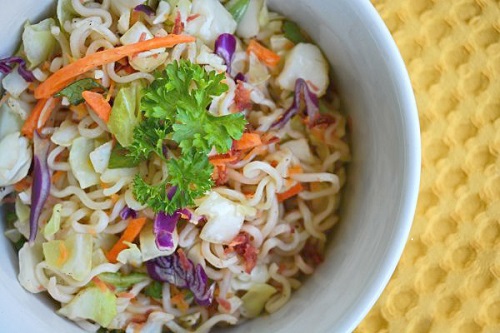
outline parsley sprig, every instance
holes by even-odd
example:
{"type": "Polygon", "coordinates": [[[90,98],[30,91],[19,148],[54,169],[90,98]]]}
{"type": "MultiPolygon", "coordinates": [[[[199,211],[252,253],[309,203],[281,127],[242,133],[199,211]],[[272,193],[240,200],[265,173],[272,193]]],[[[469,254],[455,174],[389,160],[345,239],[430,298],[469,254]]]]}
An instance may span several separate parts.
{"type": "Polygon", "coordinates": [[[246,122],[243,114],[233,114],[217,117],[206,111],[215,96],[219,96],[229,88],[222,82],[226,76],[212,71],[207,73],[204,68],[188,61],[180,61],[168,65],[164,71],[155,74],[155,79],[145,91],[141,100],[141,109],[144,113],[144,119],[134,130],[134,140],[131,146],[127,147],[129,151],[128,156],[133,158],[135,162],[147,160],[153,152],[167,164],[168,178],[159,184],[149,184],[138,174],[133,181],[133,193],[138,201],[150,207],[156,212],[162,211],[172,214],[175,210],[194,204],[194,200],[207,192],[213,185],[212,174],[213,168],[208,159],[208,153],[214,148],[220,153],[225,153],[231,148],[233,140],[241,139],[246,122]],[[177,149],[173,149],[176,153],[164,156],[164,144],[168,140],[176,144],[177,149]]]}

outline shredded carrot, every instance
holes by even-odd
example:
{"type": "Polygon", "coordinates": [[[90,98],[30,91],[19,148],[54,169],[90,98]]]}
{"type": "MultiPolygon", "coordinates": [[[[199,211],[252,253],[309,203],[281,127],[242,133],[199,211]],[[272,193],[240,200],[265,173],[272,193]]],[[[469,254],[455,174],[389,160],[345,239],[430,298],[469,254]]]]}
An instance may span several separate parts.
{"type": "Polygon", "coordinates": [[[109,290],[106,284],[100,279],[96,276],[95,277],[91,279],[97,287],[104,293],[109,290]]]}
{"type": "Polygon", "coordinates": [[[103,121],[107,123],[109,119],[111,112],[111,106],[104,96],[100,93],[89,91],[82,92],[82,96],[86,102],[103,121]]]}
{"type": "Polygon", "coordinates": [[[57,260],[57,266],[62,266],[67,260],[69,256],[69,253],[67,247],[66,247],[64,242],[60,242],[59,245],[59,254],[60,254],[57,260]]]}
{"type": "Polygon", "coordinates": [[[133,294],[129,292],[120,292],[115,295],[121,298],[126,298],[131,299],[135,298],[134,294],[133,294]]]}
{"type": "Polygon", "coordinates": [[[14,183],[14,188],[16,191],[17,192],[21,192],[25,190],[30,187],[32,182],[31,179],[27,178],[24,178],[15,184],[14,183]]]}
{"type": "Polygon", "coordinates": [[[33,133],[37,128],[39,118],[48,100],[48,98],[44,98],[38,100],[31,113],[24,123],[22,128],[21,131],[23,135],[29,138],[33,138],[33,133]]]}
{"type": "Polygon", "coordinates": [[[172,47],[177,44],[192,42],[196,39],[190,36],[182,35],[169,35],[164,37],[156,37],[148,40],[101,51],[87,56],[76,61],[62,68],[56,72],[36,88],[35,93],[35,98],[40,99],[47,98],[59,91],[80,75],[96,67],[117,61],[125,57],[136,53],[158,48],[168,47],[172,47]]]}
{"type": "Polygon", "coordinates": [[[116,203],[120,198],[120,196],[119,195],[115,193],[116,194],[111,195],[111,200],[115,205],[116,203]]]}
{"type": "Polygon", "coordinates": [[[181,312],[185,312],[188,310],[189,306],[186,301],[185,299],[185,295],[181,292],[176,295],[172,297],[171,298],[170,300],[172,304],[176,306],[181,312]]]}
{"type": "Polygon", "coordinates": [[[234,148],[237,150],[245,150],[253,148],[258,146],[262,144],[262,141],[260,135],[256,133],[243,133],[242,137],[238,140],[234,142],[234,148]]]}
{"type": "Polygon", "coordinates": [[[112,80],[111,79],[110,86],[108,92],[106,96],[106,100],[108,103],[111,99],[113,95],[115,87],[115,82],[112,80]]]}
{"type": "Polygon", "coordinates": [[[299,174],[303,173],[303,170],[301,166],[300,165],[296,165],[288,168],[288,176],[294,175],[295,174],[299,174]]]}
{"type": "Polygon", "coordinates": [[[64,175],[65,171],[59,170],[55,172],[54,173],[51,178],[51,182],[53,183],[57,183],[64,175]]]}
{"type": "Polygon", "coordinates": [[[133,242],[138,235],[144,226],[146,222],[146,217],[139,217],[141,218],[131,219],[127,227],[123,233],[118,241],[111,249],[106,255],[106,256],[111,263],[116,263],[118,255],[121,251],[129,247],[124,242],[133,242]]]}
{"type": "Polygon", "coordinates": [[[258,42],[256,40],[252,39],[249,44],[247,48],[247,53],[254,53],[257,58],[261,61],[268,66],[272,67],[278,64],[280,60],[280,56],[274,52],[265,47],[258,42]]]}
{"type": "Polygon", "coordinates": [[[50,117],[53,111],[57,105],[62,100],[59,98],[49,98],[47,103],[51,103],[50,104],[44,107],[40,115],[40,118],[37,123],[37,128],[41,128],[46,124],[50,117]]]}
{"type": "Polygon", "coordinates": [[[222,165],[224,165],[228,163],[234,162],[238,160],[238,156],[237,155],[225,154],[220,154],[218,155],[210,156],[209,159],[210,163],[215,166],[222,165]]]}
{"type": "Polygon", "coordinates": [[[279,202],[282,202],[296,195],[302,191],[303,189],[303,187],[301,183],[297,183],[297,184],[293,186],[284,192],[280,193],[277,193],[277,198],[279,202]]]}

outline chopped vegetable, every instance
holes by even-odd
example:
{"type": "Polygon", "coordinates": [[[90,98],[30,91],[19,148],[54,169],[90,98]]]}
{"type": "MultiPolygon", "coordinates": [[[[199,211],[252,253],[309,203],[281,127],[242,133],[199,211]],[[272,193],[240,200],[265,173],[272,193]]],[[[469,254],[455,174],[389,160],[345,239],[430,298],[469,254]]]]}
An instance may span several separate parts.
{"type": "Polygon", "coordinates": [[[142,160],[137,160],[132,156],[129,155],[129,150],[123,147],[118,143],[112,149],[110,157],[107,168],[109,169],[128,168],[136,167],[142,160]]]}
{"type": "Polygon", "coordinates": [[[131,158],[136,163],[138,163],[149,158],[151,153],[155,153],[160,157],[164,159],[165,158],[163,148],[163,144],[171,130],[171,126],[167,122],[152,118],[147,118],[135,127],[133,133],[133,140],[131,144],[128,148],[127,156],[131,158]]]}
{"type": "Polygon", "coordinates": [[[131,219],[127,227],[118,241],[111,249],[106,255],[106,256],[111,263],[116,263],[119,253],[123,250],[127,249],[129,247],[123,242],[133,242],[140,232],[147,220],[145,217],[139,217],[141,218],[131,219]]]}
{"type": "Polygon", "coordinates": [[[90,107],[98,116],[101,119],[105,122],[108,122],[111,112],[111,106],[104,96],[102,94],[86,90],[86,91],[82,92],[82,96],[86,102],[90,107]]]}
{"type": "MultiPolygon", "coordinates": [[[[32,149],[28,139],[20,135],[20,132],[16,131],[7,135],[0,140],[0,187],[13,185],[25,178],[29,171],[32,160],[32,149]]],[[[47,156],[43,155],[42,158],[47,156]]]]}
{"type": "Polygon", "coordinates": [[[70,83],[78,76],[96,67],[113,62],[115,62],[127,56],[152,49],[164,47],[171,47],[177,44],[195,41],[193,37],[182,35],[169,35],[164,37],[156,37],[152,39],[136,43],[98,52],[77,60],[60,69],[41,84],[35,90],[35,98],[40,99],[49,97],[70,83]]]}
{"type": "Polygon", "coordinates": [[[41,128],[46,122],[50,116],[52,110],[56,107],[60,100],[53,98],[49,98],[47,99],[42,99],[38,100],[30,115],[26,120],[21,130],[24,136],[29,138],[33,138],[33,132],[36,130],[41,128]],[[40,118],[43,116],[43,119],[40,118]]]}
{"type": "Polygon", "coordinates": [[[153,8],[152,9],[149,5],[143,4],[141,4],[134,7],[134,11],[141,12],[147,15],[148,16],[154,16],[155,14],[155,12],[153,8]]]}
{"type": "MultiPolygon", "coordinates": [[[[32,72],[27,69],[25,60],[19,57],[11,57],[0,59],[0,72],[4,74],[9,74],[13,70],[15,65],[18,64],[18,73],[28,82],[32,82],[36,80],[32,72]]],[[[5,82],[3,82],[4,86],[5,88],[5,82]]],[[[3,81],[5,81],[5,77],[4,79],[3,81]]]]}
{"type": "Polygon", "coordinates": [[[193,293],[196,302],[202,306],[209,306],[212,302],[215,283],[208,287],[208,278],[203,268],[199,263],[195,266],[191,260],[186,257],[183,251],[180,249],[172,255],[159,257],[146,262],[147,272],[154,280],[162,282],[167,282],[181,288],[189,288],[193,293]]]}
{"type": "Polygon", "coordinates": [[[223,244],[229,244],[239,233],[244,221],[246,215],[250,216],[255,214],[255,210],[251,209],[247,211],[243,206],[223,197],[215,191],[212,191],[209,196],[207,196],[195,211],[196,214],[206,216],[208,220],[204,226],[199,237],[202,239],[212,243],[223,244]]]}
{"type": "Polygon", "coordinates": [[[296,195],[302,191],[303,189],[303,187],[301,183],[298,183],[296,184],[284,192],[280,193],[277,193],[277,196],[278,202],[282,202],[296,195]]]}
{"type": "Polygon", "coordinates": [[[253,318],[258,316],[262,311],[266,303],[270,298],[274,294],[277,292],[276,288],[268,284],[262,283],[257,283],[252,286],[242,298],[243,303],[240,309],[241,314],[245,317],[249,318],[253,318]]]}
{"type": "Polygon", "coordinates": [[[58,203],[58,204],[54,205],[53,209],[52,210],[52,215],[51,217],[45,226],[43,230],[45,238],[52,236],[57,232],[58,232],[60,228],[61,216],[62,205],[58,203]]]}
{"type": "Polygon", "coordinates": [[[147,296],[157,299],[162,299],[162,283],[158,281],[154,281],[146,287],[145,290],[144,294],[147,296]]]}
{"type": "Polygon", "coordinates": [[[49,152],[50,142],[48,139],[42,139],[37,132],[35,132],[34,139],[34,158],[33,181],[31,200],[30,225],[30,232],[29,241],[30,245],[33,245],[38,231],[38,221],[45,202],[49,195],[51,184],[50,176],[51,177],[47,162],[47,157],[49,152]]]}
{"type": "Polygon", "coordinates": [[[93,167],[89,156],[95,148],[94,140],[83,137],[78,137],[73,142],[70,151],[68,160],[73,174],[78,181],[82,189],[85,189],[100,183],[99,175],[96,172],[93,167]]]}
{"type": "Polygon", "coordinates": [[[303,33],[299,26],[294,22],[289,20],[285,20],[283,23],[282,29],[285,36],[288,39],[295,44],[304,43],[308,42],[308,39],[303,33]]]}
{"type": "Polygon", "coordinates": [[[72,233],[63,240],[55,240],[46,242],[42,244],[44,257],[48,265],[71,277],[77,281],[83,281],[90,273],[92,266],[92,256],[93,242],[91,234],[72,233]]]}
{"type": "Polygon", "coordinates": [[[119,215],[121,219],[125,220],[129,218],[133,218],[133,219],[137,218],[137,212],[133,209],[127,206],[126,206],[121,210],[119,215]]]}
{"type": "Polygon", "coordinates": [[[253,270],[257,263],[257,250],[250,242],[250,238],[249,234],[245,232],[241,232],[232,240],[227,249],[234,251],[244,259],[245,265],[245,272],[250,275],[253,270]]]}
{"type": "Polygon", "coordinates": [[[155,235],[156,239],[156,244],[159,250],[169,250],[173,249],[175,245],[173,238],[173,234],[176,228],[177,222],[180,216],[179,210],[170,215],[163,213],[165,212],[160,212],[156,215],[153,226],[153,231],[155,235]]]}
{"type": "Polygon", "coordinates": [[[261,24],[261,13],[265,6],[264,4],[265,0],[254,0],[250,1],[241,18],[237,28],[237,35],[241,38],[252,38],[258,35],[261,27],[267,24],[261,24]]]}
{"type": "Polygon", "coordinates": [[[43,255],[40,243],[38,242],[31,246],[26,242],[18,252],[19,262],[19,270],[18,279],[21,285],[27,290],[33,293],[38,293],[44,290],[43,286],[40,283],[36,275],[36,267],[39,263],[43,261],[43,255]]]}
{"type": "Polygon", "coordinates": [[[108,165],[112,150],[112,141],[108,141],[94,149],[89,155],[90,160],[93,167],[95,171],[102,174],[106,171],[108,165]]]}
{"type": "Polygon", "coordinates": [[[247,150],[258,146],[262,144],[261,138],[259,134],[255,133],[243,133],[242,137],[238,140],[234,142],[234,148],[237,150],[247,150]]]}
{"type": "Polygon", "coordinates": [[[313,93],[309,89],[308,85],[304,80],[299,78],[295,83],[295,89],[293,102],[291,106],[285,111],[283,115],[279,117],[277,121],[276,120],[271,126],[277,128],[281,128],[294,116],[300,113],[303,117],[307,117],[309,127],[313,127],[319,116],[319,106],[318,97],[313,93]]]}
{"type": "Polygon", "coordinates": [[[268,66],[272,67],[277,65],[278,64],[280,60],[280,56],[272,51],[263,46],[258,42],[254,39],[252,39],[249,43],[248,47],[247,48],[247,52],[255,54],[259,60],[268,66]]]}
{"type": "Polygon", "coordinates": [[[116,273],[106,272],[98,275],[100,280],[117,288],[126,289],[134,285],[147,279],[148,275],[144,273],[135,272],[125,275],[119,272],[116,273]]]}
{"type": "Polygon", "coordinates": [[[141,120],[140,107],[141,90],[144,88],[144,84],[140,81],[136,81],[119,89],[113,104],[113,107],[107,125],[110,131],[116,138],[122,147],[127,147],[133,143],[134,130],[141,120]]]}
{"type": "Polygon", "coordinates": [[[248,7],[250,2],[250,0],[230,0],[225,6],[236,22],[238,23],[240,22],[248,7]]]}
{"type": "Polygon", "coordinates": [[[24,31],[22,35],[23,49],[27,59],[30,64],[30,68],[34,68],[47,60],[54,51],[57,45],[57,41],[51,32],[51,28],[55,25],[55,20],[51,18],[48,18],[36,24],[32,25],[27,21],[24,27],[24,31]]]}
{"type": "Polygon", "coordinates": [[[215,47],[214,52],[218,55],[223,58],[227,67],[227,72],[230,73],[231,71],[231,64],[234,53],[236,49],[236,39],[233,34],[225,33],[220,35],[215,42],[215,47]]]}
{"type": "Polygon", "coordinates": [[[144,262],[157,257],[170,255],[174,252],[178,245],[179,237],[176,229],[175,228],[172,234],[172,240],[174,244],[172,247],[167,250],[160,250],[156,243],[156,236],[153,231],[153,223],[147,223],[140,233],[140,246],[144,262]]]}
{"type": "Polygon", "coordinates": [[[125,249],[120,252],[117,257],[117,261],[125,265],[128,264],[134,267],[140,267],[143,263],[142,253],[141,252],[137,245],[133,243],[125,241],[124,243],[128,248],[125,249]]]}
{"type": "Polygon", "coordinates": [[[109,325],[117,313],[116,295],[108,289],[102,290],[96,286],[88,287],[82,290],[67,304],[62,307],[58,312],[72,320],[77,320],[88,319],[94,321],[100,325],[106,327],[109,325]]]}
{"type": "Polygon", "coordinates": [[[69,101],[72,105],[78,105],[84,102],[85,100],[82,94],[85,91],[90,91],[96,89],[103,91],[107,91],[104,87],[92,78],[85,78],[76,81],[70,84],[60,91],[53,96],[58,97],[67,97],[69,101]]]}

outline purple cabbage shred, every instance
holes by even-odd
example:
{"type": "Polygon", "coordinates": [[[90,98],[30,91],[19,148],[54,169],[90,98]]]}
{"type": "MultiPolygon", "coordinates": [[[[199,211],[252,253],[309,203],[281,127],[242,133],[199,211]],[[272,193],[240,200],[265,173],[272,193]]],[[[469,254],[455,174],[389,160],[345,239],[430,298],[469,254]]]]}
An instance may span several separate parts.
{"type": "Polygon", "coordinates": [[[157,281],[170,283],[180,288],[187,288],[191,290],[197,303],[202,306],[209,306],[213,300],[213,295],[215,287],[215,283],[208,287],[208,278],[203,268],[200,264],[194,265],[192,261],[188,259],[182,250],[181,249],[169,256],[164,256],[155,258],[146,262],[147,271],[151,278],[157,281]]]}
{"type": "Polygon", "coordinates": [[[15,65],[18,64],[18,73],[22,76],[24,80],[28,82],[32,82],[36,80],[32,72],[27,69],[25,60],[19,57],[11,57],[0,59],[0,72],[4,74],[9,74],[13,70],[15,65]]]}
{"type": "Polygon", "coordinates": [[[127,206],[126,206],[120,211],[119,215],[122,220],[125,220],[129,218],[136,218],[137,216],[137,212],[127,206]]]}
{"type": "Polygon", "coordinates": [[[148,16],[154,16],[155,14],[155,12],[153,8],[149,6],[144,4],[139,4],[141,5],[137,5],[134,9],[134,11],[142,12],[148,16]]]}
{"type": "Polygon", "coordinates": [[[231,72],[231,65],[232,59],[236,49],[236,44],[237,44],[235,36],[229,33],[224,33],[219,35],[215,42],[215,53],[224,59],[227,69],[226,71],[229,73],[231,72]]]}
{"type": "Polygon", "coordinates": [[[38,229],[38,221],[45,203],[49,195],[51,184],[51,177],[47,161],[47,157],[50,146],[50,141],[47,139],[42,139],[36,130],[34,133],[34,157],[33,180],[31,199],[30,224],[30,229],[29,242],[31,246],[35,241],[38,229]]]}
{"type": "Polygon", "coordinates": [[[180,218],[188,220],[191,219],[192,213],[187,209],[179,209],[170,215],[163,212],[158,213],[155,218],[153,226],[153,232],[155,236],[156,244],[159,250],[172,250],[174,247],[173,233],[174,233],[177,223],[180,218]]]}
{"type": "Polygon", "coordinates": [[[312,92],[310,90],[305,80],[300,78],[296,80],[295,87],[294,97],[292,105],[272,124],[271,128],[282,128],[291,118],[297,114],[300,114],[304,117],[309,117],[309,127],[313,127],[318,119],[319,117],[319,104],[318,97],[312,92]]]}

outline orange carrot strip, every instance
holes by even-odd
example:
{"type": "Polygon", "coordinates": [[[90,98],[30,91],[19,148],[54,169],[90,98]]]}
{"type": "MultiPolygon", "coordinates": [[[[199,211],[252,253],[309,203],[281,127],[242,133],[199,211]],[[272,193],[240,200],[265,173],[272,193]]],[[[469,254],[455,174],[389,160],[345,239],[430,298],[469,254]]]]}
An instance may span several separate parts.
{"type": "Polygon", "coordinates": [[[69,253],[67,247],[66,247],[64,242],[60,242],[59,245],[59,250],[60,254],[57,260],[57,266],[62,266],[67,260],[69,256],[69,253]]]}
{"type": "Polygon", "coordinates": [[[76,61],[60,69],[52,75],[35,89],[35,98],[40,99],[49,97],[63,88],[74,80],[78,76],[90,70],[99,66],[117,61],[125,57],[133,54],[158,48],[168,47],[172,47],[177,44],[192,42],[196,39],[190,36],[182,35],[169,35],[164,37],[157,37],[144,41],[101,51],[87,56],[76,61]]]}
{"type": "Polygon", "coordinates": [[[303,170],[301,166],[300,165],[296,165],[288,168],[288,176],[294,175],[295,174],[299,174],[303,173],[303,170]]]}
{"type": "Polygon", "coordinates": [[[277,198],[279,202],[282,202],[296,195],[302,191],[303,189],[303,187],[301,183],[297,183],[297,184],[290,188],[284,192],[280,193],[277,193],[277,198]]]}
{"type": "Polygon", "coordinates": [[[108,288],[106,284],[100,279],[96,276],[95,277],[91,279],[97,287],[104,293],[108,290],[108,288]]]}
{"type": "Polygon", "coordinates": [[[30,187],[32,182],[31,180],[27,178],[24,178],[18,182],[15,185],[14,183],[14,188],[16,192],[21,192],[25,190],[30,187]]]}
{"type": "Polygon", "coordinates": [[[238,158],[238,156],[236,155],[224,154],[220,154],[218,155],[210,156],[209,158],[209,162],[213,165],[215,166],[220,165],[224,165],[228,163],[235,162],[238,158]]]}
{"type": "Polygon", "coordinates": [[[243,133],[242,137],[238,140],[234,142],[234,146],[236,150],[245,150],[253,148],[262,144],[262,141],[260,135],[256,133],[243,133]]]}
{"type": "Polygon", "coordinates": [[[21,131],[23,135],[29,138],[33,138],[33,133],[37,128],[38,120],[48,100],[48,98],[43,98],[45,99],[39,99],[33,109],[31,113],[24,123],[22,128],[21,131]]]}
{"type": "Polygon", "coordinates": [[[280,56],[274,52],[268,49],[255,40],[253,39],[252,39],[249,44],[247,48],[247,53],[251,53],[250,52],[254,53],[257,58],[261,61],[268,66],[272,67],[278,64],[280,60],[280,56]]]}
{"type": "Polygon", "coordinates": [[[57,183],[59,180],[60,179],[64,176],[65,171],[59,170],[55,172],[54,173],[51,178],[51,182],[53,183],[57,183]]]}
{"type": "Polygon", "coordinates": [[[82,91],[82,96],[86,102],[103,121],[107,123],[109,119],[111,112],[111,106],[104,96],[102,94],[90,91],[82,91]]]}
{"type": "Polygon", "coordinates": [[[133,242],[139,234],[146,222],[146,217],[139,217],[141,218],[131,219],[127,227],[123,233],[118,241],[111,249],[106,255],[106,256],[111,263],[116,263],[118,255],[121,251],[129,247],[123,242],[133,242]]]}

